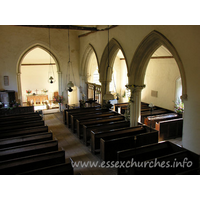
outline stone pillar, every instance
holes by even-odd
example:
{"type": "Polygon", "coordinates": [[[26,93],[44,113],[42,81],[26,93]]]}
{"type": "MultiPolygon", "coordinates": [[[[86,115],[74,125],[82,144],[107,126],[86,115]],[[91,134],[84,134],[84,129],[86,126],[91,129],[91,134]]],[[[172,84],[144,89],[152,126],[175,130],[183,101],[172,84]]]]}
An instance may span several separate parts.
{"type": "Polygon", "coordinates": [[[62,95],[62,91],[63,93],[62,88],[62,72],[58,71],[57,74],[58,72],[58,89],[59,95],[62,95]]]}
{"type": "Polygon", "coordinates": [[[21,106],[23,106],[22,96],[21,83],[21,73],[19,73],[21,72],[17,73],[17,80],[18,94],[18,99],[21,106]]]}
{"type": "Polygon", "coordinates": [[[132,90],[131,91],[130,104],[130,125],[131,127],[136,126],[137,126],[138,122],[139,121],[140,121],[141,105],[141,93],[142,89],[146,86],[144,85],[127,85],[128,89],[132,90]]]}
{"type": "Polygon", "coordinates": [[[101,93],[102,105],[103,107],[103,101],[104,103],[103,97],[106,93],[107,92],[109,91],[109,86],[111,81],[101,81],[101,93]]]}

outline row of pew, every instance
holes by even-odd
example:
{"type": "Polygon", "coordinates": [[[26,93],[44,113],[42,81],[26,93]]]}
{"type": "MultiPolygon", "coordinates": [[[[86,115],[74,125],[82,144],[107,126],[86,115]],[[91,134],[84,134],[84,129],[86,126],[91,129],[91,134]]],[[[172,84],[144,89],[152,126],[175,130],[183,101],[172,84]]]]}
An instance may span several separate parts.
{"type": "Polygon", "coordinates": [[[75,174],[71,162],[72,162],[71,158],[65,159],[65,151],[58,149],[58,141],[53,139],[53,134],[44,123],[43,116],[36,112],[28,112],[30,113],[25,113],[9,115],[5,116],[0,116],[0,174],[3,175],[70,175],[75,174]]]}
{"type": "MultiPolygon", "coordinates": [[[[159,159],[159,161],[168,161],[173,163],[173,158],[180,162],[186,157],[194,164],[188,168],[176,167],[160,168],[159,166],[151,168],[146,168],[134,167],[136,166],[117,168],[117,170],[119,175],[132,174],[194,174],[198,173],[199,165],[199,156],[194,153],[189,151],[170,142],[159,142],[159,132],[154,128],[139,122],[138,125],[134,127],[130,127],[130,122],[125,120],[123,115],[111,110],[104,110],[99,107],[90,107],[88,108],[83,108],[67,110],[64,110],[63,115],[63,120],[66,126],[71,129],[84,144],[89,147],[92,153],[96,155],[100,153],[100,160],[108,163],[115,162],[129,162],[133,159],[136,161],[144,162],[148,160],[159,159]]],[[[158,108],[154,115],[165,113],[163,109],[158,108]]],[[[143,105],[143,108],[148,110],[148,106],[143,105]]]]}
{"type": "MultiPolygon", "coordinates": [[[[146,124],[146,125],[156,129],[158,131],[159,137],[159,141],[160,141],[177,138],[178,137],[182,137],[183,124],[183,120],[182,115],[176,113],[170,110],[161,107],[155,106],[154,105],[153,110],[150,110],[149,105],[149,104],[142,102],[141,105],[141,123],[146,124]]],[[[128,103],[119,103],[114,105],[114,110],[119,113],[124,114],[126,109],[127,109],[128,103]]]]}

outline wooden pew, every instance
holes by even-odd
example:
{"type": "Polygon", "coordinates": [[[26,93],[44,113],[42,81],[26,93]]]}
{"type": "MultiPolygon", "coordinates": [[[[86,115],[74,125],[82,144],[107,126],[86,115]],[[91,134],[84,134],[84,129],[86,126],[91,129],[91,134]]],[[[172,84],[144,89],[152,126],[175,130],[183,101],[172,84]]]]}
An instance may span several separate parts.
{"type": "Polygon", "coordinates": [[[34,121],[28,122],[21,124],[18,125],[14,124],[13,127],[11,123],[10,126],[2,127],[0,127],[0,131],[1,133],[4,132],[2,133],[18,130],[23,128],[34,127],[38,126],[42,126],[44,125],[44,121],[42,120],[38,120],[40,121],[34,121]]]}
{"type": "Polygon", "coordinates": [[[167,114],[163,114],[159,115],[149,116],[144,118],[144,124],[148,125],[146,126],[152,126],[150,127],[155,128],[156,121],[157,122],[166,120],[178,118],[180,116],[176,113],[169,113],[167,114]]]}
{"type": "Polygon", "coordinates": [[[90,131],[90,137],[91,152],[95,154],[100,152],[100,139],[103,137],[107,137],[109,136],[114,137],[112,136],[117,137],[117,136],[120,137],[126,135],[132,135],[133,131],[139,131],[143,132],[146,131],[146,128],[143,128],[147,126],[143,126],[139,125],[134,127],[129,127],[123,126],[125,127],[119,127],[121,126],[114,128],[116,127],[114,127],[110,129],[98,129],[94,130],[94,129],[90,131]]]}
{"type": "Polygon", "coordinates": [[[155,129],[158,130],[159,134],[159,141],[170,139],[178,137],[180,137],[182,136],[183,124],[183,118],[176,118],[178,119],[174,119],[162,121],[156,122],[155,129]]]}
{"type": "Polygon", "coordinates": [[[45,153],[35,155],[24,157],[14,159],[1,162],[0,163],[0,174],[3,175],[13,175],[27,172],[29,171],[38,169],[55,165],[65,163],[65,152],[64,150],[62,151],[56,151],[45,153]]]}
{"type": "Polygon", "coordinates": [[[10,115],[4,116],[0,116],[0,122],[3,122],[9,120],[14,120],[12,119],[16,120],[19,119],[19,120],[33,117],[38,116],[40,116],[40,114],[35,112],[30,112],[32,113],[23,113],[10,115]]]}
{"type": "Polygon", "coordinates": [[[9,131],[2,133],[1,131],[0,135],[0,139],[2,139],[14,137],[26,135],[40,133],[44,132],[48,132],[48,126],[38,126],[34,127],[31,127],[25,128],[18,130],[12,130],[8,132],[9,131]]]}
{"type": "Polygon", "coordinates": [[[86,112],[90,110],[95,110],[100,108],[96,107],[86,107],[88,108],[84,108],[72,109],[67,109],[63,110],[63,120],[64,124],[68,125],[68,123],[69,123],[71,119],[70,118],[70,114],[74,113],[83,112],[81,111],[86,112]]]}
{"type": "Polygon", "coordinates": [[[23,119],[13,120],[15,119],[11,120],[8,120],[4,122],[0,122],[0,129],[3,127],[7,127],[17,125],[21,124],[19,125],[30,123],[34,121],[41,121],[42,119],[42,117],[40,116],[34,116],[34,117],[23,119]]]}
{"type": "MultiPolygon", "coordinates": [[[[98,132],[107,131],[109,130],[121,128],[130,127],[130,121],[120,120],[122,121],[111,122],[102,124],[88,125],[83,125],[83,141],[85,145],[89,145],[90,143],[92,146],[90,139],[91,141],[91,133],[92,135],[91,131],[94,132],[98,132]]],[[[92,151],[92,148],[91,149],[92,151]]]]}
{"type": "Polygon", "coordinates": [[[116,116],[105,117],[101,119],[92,119],[79,122],[79,120],[77,120],[77,132],[78,138],[82,138],[81,137],[83,133],[83,125],[87,125],[85,126],[89,125],[102,123],[106,123],[111,122],[124,120],[125,119],[124,116],[120,115],[116,115],[116,116]]]}
{"type": "MultiPolygon", "coordinates": [[[[90,143],[91,135],[91,131],[95,132],[100,131],[106,131],[114,129],[129,127],[130,127],[130,121],[127,121],[123,120],[121,121],[111,122],[103,124],[87,125],[83,125],[83,141],[85,145],[89,145],[87,144],[90,143]]],[[[92,153],[93,151],[93,146],[91,148],[92,153]]],[[[92,145],[94,144],[90,144],[92,145]]]]}
{"type": "Polygon", "coordinates": [[[118,113],[111,111],[100,111],[93,113],[89,113],[85,114],[85,113],[82,115],[71,115],[71,126],[72,132],[76,132],[76,126],[77,128],[76,120],[82,121],[80,120],[94,119],[98,118],[111,116],[118,115],[118,113]]]}
{"type": "Polygon", "coordinates": [[[68,162],[64,163],[56,165],[51,166],[38,169],[26,172],[19,174],[17,175],[73,175],[74,173],[74,172],[71,162],[68,162]]]}
{"type": "Polygon", "coordinates": [[[194,171],[191,173],[195,174],[198,173],[199,165],[199,155],[196,154],[186,149],[167,141],[168,142],[163,142],[155,144],[148,145],[141,147],[129,149],[117,152],[118,161],[122,163],[123,162],[129,162],[130,166],[118,168],[118,175],[154,175],[152,174],[161,175],[170,175],[183,173],[187,174],[187,171],[194,171]],[[191,161],[193,165],[188,165],[185,163],[183,168],[183,160],[187,161],[191,161]],[[145,168],[144,165],[145,161],[146,163],[145,168]],[[149,162],[152,165],[148,165],[149,162]]]}
{"type": "Polygon", "coordinates": [[[123,113],[124,109],[122,108],[127,108],[127,107],[129,103],[127,102],[125,103],[120,103],[114,104],[114,111],[120,113],[120,114],[124,114],[124,111],[123,113]]]}
{"type": "Polygon", "coordinates": [[[141,112],[141,122],[144,123],[144,118],[148,116],[158,115],[161,114],[165,114],[173,112],[172,111],[165,109],[155,109],[157,110],[153,110],[151,113],[151,111],[147,111],[141,112]]]}
{"type": "Polygon", "coordinates": [[[23,106],[21,107],[16,107],[12,109],[8,108],[6,108],[0,109],[0,116],[6,116],[19,114],[24,113],[33,113],[34,111],[34,106],[23,106]]]}
{"type": "Polygon", "coordinates": [[[0,149],[7,148],[15,146],[25,145],[28,144],[40,142],[51,140],[53,139],[52,132],[44,132],[42,133],[38,133],[29,135],[25,135],[16,137],[14,137],[3,139],[0,140],[0,149]]]}
{"type": "Polygon", "coordinates": [[[21,146],[5,148],[0,150],[0,162],[7,160],[9,160],[17,158],[24,157],[36,154],[40,154],[42,153],[54,151],[58,150],[58,141],[52,140],[51,141],[47,141],[30,144],[22,145],[21,146]]]}
{"type": "Polygon", "coordinates": [[[125,129],[122,131],[116,131],[118,134],[110,136],[102,137],[100,140],[100,156],[102,160],[107,161],[116,161],[117,159],[117,151],[136,147],[150,144],[159,142],[158,141],[158,133],[157,131],[152,129],[151,131],[150,131],[145,128],[144,128],[140,130],[132,130],[132,133],[126,133],[126,129],[125,129]]]}
{"type": "Polygon", "coordinates": [[[94,114],[98,113],[102,112],[100,113],[106,112],[100,109],[94,109],[96,110],[92,109],[90,110],[77,112],[75,113],[69,113],[68,116],[69,120],[68,121],[68,125],[67,123],[68,128],[72,128],[74,125],[75,127],[74,123],[75,119],[74,121],[74,116],[77,116],[75,117],[79,116],[82,117],[80,116],[85,116],[94,114]]]}

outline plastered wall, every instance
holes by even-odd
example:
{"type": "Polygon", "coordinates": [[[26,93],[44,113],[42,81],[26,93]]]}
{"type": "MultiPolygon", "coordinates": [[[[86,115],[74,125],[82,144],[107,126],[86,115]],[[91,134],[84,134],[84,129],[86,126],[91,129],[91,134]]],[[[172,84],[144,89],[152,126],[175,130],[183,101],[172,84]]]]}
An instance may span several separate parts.
{"type": "Polygon", "coordinates": [[[155,105],[174,111],[175,92],[176,86],[176,81],[179,76],[180,78],[180,74],[179,69],[174,59],[151,59],[149,63],[146,71],[145,80],[144,82],[146,86],[142,91],[142,95],[141,100],[144,102],[148,103],[152,103],[155,105]],[[151,94],[152,90],[157,92],[157,96],[155,96],[151,94]]]}

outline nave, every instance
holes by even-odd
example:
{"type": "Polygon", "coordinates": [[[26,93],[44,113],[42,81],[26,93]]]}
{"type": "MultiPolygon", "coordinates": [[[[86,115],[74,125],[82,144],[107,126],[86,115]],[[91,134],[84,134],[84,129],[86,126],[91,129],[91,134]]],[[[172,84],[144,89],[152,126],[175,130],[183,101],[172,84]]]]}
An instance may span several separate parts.
{"type": "MultiPolygon", "coordinates": [[[[101,162],[100,158],[100,154],[92,154],[90,150],[90,146],[85,146],[82,141],[78,139],[77,134],[72,133],[71,129],[70,129],[65,125],[63,123],[63,117],[62,113],[58,112],[57,113],[53,113],[45,114],[44,116],[44,120],[46,124],[53,133],[54,139],[55,137],[58,141],[58,145],[59,149],[64,149],[65,151],[65,157],[67,158],[71,157],[73,161],[83,161],[87,162],[88,161],[101,162]]],[[[77,175],[117,175],[117,169],[112,168],[90,167],[74,167],[74,174],[77,175]]],[[[182,140],[181,138],[178,138],[174,139],[168,140],[175,144],[182,145],[182,140]]]]}

